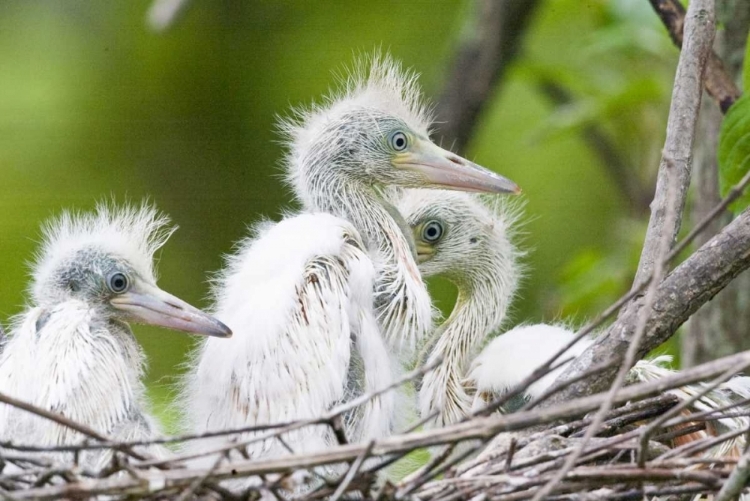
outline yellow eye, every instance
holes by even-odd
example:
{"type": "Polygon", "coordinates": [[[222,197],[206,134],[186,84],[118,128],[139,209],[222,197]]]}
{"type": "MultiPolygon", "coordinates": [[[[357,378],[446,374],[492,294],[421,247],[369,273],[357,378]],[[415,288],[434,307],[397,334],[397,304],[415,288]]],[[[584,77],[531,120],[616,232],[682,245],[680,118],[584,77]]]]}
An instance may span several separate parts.
{"type": "Polygon", "coordinates": [[[434,243],[438,241],[442,238],[444,231],[443,224],[436,220],[433,220],[428,222],[423,226],[422,231],[422,240],[429,243],[434,243]]]}

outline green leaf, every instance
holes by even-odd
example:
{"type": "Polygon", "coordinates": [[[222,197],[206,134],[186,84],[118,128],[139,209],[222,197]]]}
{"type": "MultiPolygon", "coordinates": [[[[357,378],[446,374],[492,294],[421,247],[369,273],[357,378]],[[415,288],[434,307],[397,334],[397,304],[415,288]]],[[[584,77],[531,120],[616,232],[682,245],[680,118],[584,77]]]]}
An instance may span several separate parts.
{"type": "MultiPolygon", "coordinates": [[[[733,186],[738,183],[750,168],[750,96],[746,95],[739,99],[729,110],[722,124],[720,134],[718,152],[719,172],[720,176],[719,183],[722,197],[726,196],[733,186]]],[[[746,190],[741,197],[729,207],[736,215],[750,205],[750,193],[746,190]]]]}

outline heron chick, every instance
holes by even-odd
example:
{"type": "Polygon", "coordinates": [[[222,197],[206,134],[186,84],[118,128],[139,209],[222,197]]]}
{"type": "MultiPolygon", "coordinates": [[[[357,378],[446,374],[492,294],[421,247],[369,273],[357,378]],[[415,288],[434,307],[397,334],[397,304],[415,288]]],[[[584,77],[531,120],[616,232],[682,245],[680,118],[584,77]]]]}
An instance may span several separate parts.
{"type": "Polygon", "coordinates": [[[412,229],[420,270],[425,277],[443,275],[456,285],[458,294],[455,306],[447,320],[435,330],[429,342],[423,347],[419,361],[426,364],[442,356],[442,364],[423,378],[419,392],[420,413],[424,416],[437,412],[439,417],[432,424],[443,425],[458,421],[471,410],[472,398],[466,391],[463,384],[470,362],[479,350],[489,334],[502,325],[522,274],[519,258],[522,254],[513,243],[514,226],[519,216],[517,205],[494,200],[483,201],[481,196],[438,190],[406,190],[397,202],[397,206],[412,229]]]}
{"type": "Polygon", "coordinates": [[[307,211],[329,213],[350,221],[358,231],[375,257],[376,281],[375,300],[379,323],[389,345],[408,359],[417,345],[432,331],[432,312],[430,299],[415,263],[407,224],[383,193],[386,190],[406,188],[438,188],[474,192],[501,193],[519,193],[520,189],[514,182],[438,146],[428,138],[432,120],[414,73],[403,69],[390,57],[376,54],[360,61],[345,81],[344,89],[331,94],[322,105],[298,111],[294,117],[283,122],[282,129],[286,136],[289,148],[286,163],[288,182],[307,211]]]}
{"type": "MultiPolygon", "coordinates": [[[[14,319],[0,359],[0,392],[81,423],[116,441],[150,439],[158,432],[155,420],[148,414],[142,378],[145,364],[144,355],[127,322],[144,323],[208,336],[227,337],[232,333],[225,325],[158,287],[152,257],[172,233],[167,219],[149,206],[116,208],[100,205],[93,214],[66,213],[45,226],[43,243],[34,263],[29,307],[14,319]]],[[[45,446],[80,444],[86,437],[68,428],[9,405],[0,405],[0,439],[45,446]]],[[[101,467],[108,454],[84,454],[84,465],[101,467]]]]}
{"type": "MultiPolygon", "coordinates": [[[[391,188],[448,187],[461,190],[515,193],[519,188],[510,181],[439,147],[427,138],[429,122],[414,76],[387,57],[374,57],[354,69],[342,92],[336,92],[322,104],[299,112],[282,124],[289,150],[285,162],[289,181],[305,212],[263,227],[254,238],[243,242],[216,284],[216,315],[236,331],[231,348],[209,339],[199,349],[182,393],[189,429],[193,432],[304,419],[320,415],[337,404],[387,386],[400,357],[409,358],[418,341],[431,331],[431,302],[416,264],[407,224],[382,192],[391,188]]],[[[390,393],[345,418],[347,440],[357,441],[390,433],[396,408],[390,393]]],[[[324,425],[284,438],[294,451],[326,448],[333,439],[324,425]]],[[[277,440],[251,446],[247,452],[254,457],[289,453],[277,440]]]]}

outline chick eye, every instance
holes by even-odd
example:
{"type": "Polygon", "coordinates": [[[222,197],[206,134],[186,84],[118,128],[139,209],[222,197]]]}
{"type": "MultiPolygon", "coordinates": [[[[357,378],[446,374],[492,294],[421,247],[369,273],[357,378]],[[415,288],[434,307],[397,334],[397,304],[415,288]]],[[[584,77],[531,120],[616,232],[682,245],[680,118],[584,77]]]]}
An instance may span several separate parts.
{"type": "Polygon", "coordinates": [[[125,292],[129,286],[129,281],[126,275],[120,272],[116,272],[109,276],[107,283],[108,287],[112,292],[117,294],[125,292]]]}
{"type": "Polygon", "coordinates": [[[390,136],[390,144],[392,148],[396,151],[403,151],[407,148],[408,144],[408,138],[404,132],[397,132],[390,136]]]}
{"type": "Polygon", "coordinates": [[[431,221],[426,223],[422,231],[422,237],[424,241],[431,243],[438,241],[442,236],[444,232],[443,225],[438,221],[431,221]]]}

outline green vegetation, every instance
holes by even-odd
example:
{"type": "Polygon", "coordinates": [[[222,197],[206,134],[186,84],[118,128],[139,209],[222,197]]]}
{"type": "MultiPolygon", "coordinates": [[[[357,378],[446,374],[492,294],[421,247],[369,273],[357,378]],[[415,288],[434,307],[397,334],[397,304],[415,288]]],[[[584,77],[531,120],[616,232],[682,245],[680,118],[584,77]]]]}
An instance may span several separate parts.
{"type": "MultiPolygon", "coordinates": [[[[193,2],[179,23],[162,36],[149,32],[144,21],[148,2],[88,2],[74,0],[62,2],[0,2],[0,300],[0,322],[23,308],[28,262],[34,252],[41,222],[65,208],[90,209],[100,199],[133,200],[149,197],[181,227],[164,249],[159,267],[162,287],[197,305],[207,306],[208,276],[222,265],[221,257],[246,231],[246,226],[265,217],[275,218],[294,205],[280,178],[281,147],[274,132],[275,116],[319,98],[335,82],[334,73],[359,53],[382,47],[421,73],[427,95],[438,97],[452,54],[470,25],[472,10],[466,1],[408,2],[365,2],[284,0],[251,2],[193,2]]],[[[491,101],[467,156],[515,180],[525,191],[527,218],[522,244],[529,250],[527,277],[512,320],[528,322],[569,318],[582,322],[629,288],[643,233],[643,210],[614,179],[585,136],[589,127],[596,127],[619,153],[627,172],[650,189],[663,139],[676,52],[647,2],[615,0],[550,0],[541,5],[526,38],[524,51],[491,101]],[[568,103],[555,103],[545,86],[551,81],[571,95],[568,103]]],[[[137,335],[149,354],[151,390],[159,409],[163,409],[192,340],[180,334],[136,326],[137,335]]],[[[450,310],[452,290],[441,281],[434,286],[443,309],[450,310]]]]}

